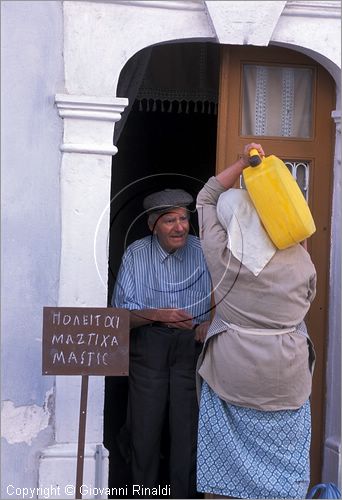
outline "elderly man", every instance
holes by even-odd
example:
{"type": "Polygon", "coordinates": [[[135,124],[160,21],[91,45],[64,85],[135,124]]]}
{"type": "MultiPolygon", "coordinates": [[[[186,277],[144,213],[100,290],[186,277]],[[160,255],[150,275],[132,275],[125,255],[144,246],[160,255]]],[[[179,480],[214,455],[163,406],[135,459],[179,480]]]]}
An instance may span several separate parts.
{"type": "MultiPolygon", "coordinates": [[[[171,498],[196,498],[196,448],[198,409],[196,397],[195,376],[196,364],[209,324],[211,282],[198,238],[189,234],[189,212],[187,207],[194,201],[190,194],[180,189],[167,189],[145,197],[143,205],[148,215],[148,225],[152,235],[136,241],[128,247],[124,254],[113,293],[112,306],[130,309],[131,313],[130,366],[129,381],[129,416],[131,437],[132,483],[148,489],[153,497],[152,488],[158,487],[158,473],[162,430],[168,412],[170,443],[169,469],[171,498]]],[[[144,498],[149,496],[147,490],[144,498]]]]}

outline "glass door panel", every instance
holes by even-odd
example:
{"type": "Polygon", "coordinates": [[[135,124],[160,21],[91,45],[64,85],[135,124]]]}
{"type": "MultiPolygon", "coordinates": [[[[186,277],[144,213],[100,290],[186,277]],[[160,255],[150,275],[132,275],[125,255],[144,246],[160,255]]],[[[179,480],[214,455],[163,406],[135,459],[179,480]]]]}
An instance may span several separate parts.
{"type": "Polygon", "coordinates": [[[263,136],[308,138],[312,136],[312,128],[313,68],[285,67],[268,65],[242,64],[242,109],[241,136],[263,136]]]}

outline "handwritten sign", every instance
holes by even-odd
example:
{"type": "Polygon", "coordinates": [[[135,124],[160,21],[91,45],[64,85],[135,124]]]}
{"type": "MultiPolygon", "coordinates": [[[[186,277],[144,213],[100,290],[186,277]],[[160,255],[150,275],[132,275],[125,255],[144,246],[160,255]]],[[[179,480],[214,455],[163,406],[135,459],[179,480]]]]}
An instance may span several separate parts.
{"type": "Polygon", "coordinates": [[[42,370],[44,375],[90,375],[121,376],[128,375],[129,361],[129,313],[126,309],[110,308],[85,308],[63,307],[43,307],[43,366],[42,370]]]}

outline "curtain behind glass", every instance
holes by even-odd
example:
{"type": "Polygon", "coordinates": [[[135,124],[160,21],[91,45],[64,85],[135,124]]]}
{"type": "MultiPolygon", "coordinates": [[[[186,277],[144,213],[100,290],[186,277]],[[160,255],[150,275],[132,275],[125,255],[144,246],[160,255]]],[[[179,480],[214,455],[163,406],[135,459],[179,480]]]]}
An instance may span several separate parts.
{"type": "Polygon", "coordinates": [[[243,68],[242,124],[241,135],[264,136],[294,137],[309,138],[312,133],[312,92],[313,70],[308,68],[251,65],[245,64],[243,68]]]}

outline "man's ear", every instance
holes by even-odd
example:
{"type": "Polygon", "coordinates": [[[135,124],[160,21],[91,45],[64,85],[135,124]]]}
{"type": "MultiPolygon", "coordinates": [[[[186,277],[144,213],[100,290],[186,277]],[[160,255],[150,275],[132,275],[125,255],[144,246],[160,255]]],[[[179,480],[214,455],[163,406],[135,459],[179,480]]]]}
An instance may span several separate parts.
{"type": "Polygon", "coordinates": [[[158,221],[158,217],[154,214],[150,214],[147,221],[150,231],[154,234],[156,233],[156,226],[158,221]]]}

